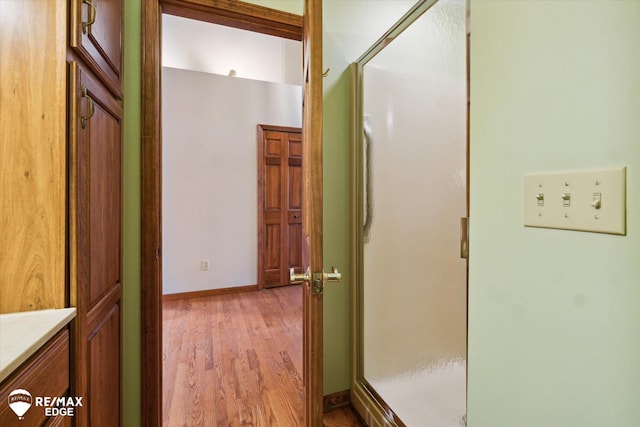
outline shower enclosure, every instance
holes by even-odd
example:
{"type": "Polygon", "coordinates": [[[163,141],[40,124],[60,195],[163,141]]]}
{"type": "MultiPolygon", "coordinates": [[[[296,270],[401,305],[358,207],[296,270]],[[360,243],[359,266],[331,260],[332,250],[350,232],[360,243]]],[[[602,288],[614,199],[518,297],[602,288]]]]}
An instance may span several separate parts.
{"type": "Polygon", "coordinates": [[[467,281],[466,247],[468,114],[467,29],[468,8],[465,0],[430,0],[419,2],[353,65],[352,74],[354,80],[353,219],[353,271],[357,272],[354,299],[354,355],[352,400],[368,424],[426,427],[464,426],[466,422],[467,281]]]}

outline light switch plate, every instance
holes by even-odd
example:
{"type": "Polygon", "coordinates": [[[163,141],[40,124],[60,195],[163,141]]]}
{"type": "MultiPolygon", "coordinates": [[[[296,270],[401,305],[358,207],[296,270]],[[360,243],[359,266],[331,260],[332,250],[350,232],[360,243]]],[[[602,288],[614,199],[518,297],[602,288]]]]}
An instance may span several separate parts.
{"type": "Polygon", "coordinates": [[[615,168],[530,174],[525,174],[524,226],[537,227],[626,235],[626,167],[615,168]]]}

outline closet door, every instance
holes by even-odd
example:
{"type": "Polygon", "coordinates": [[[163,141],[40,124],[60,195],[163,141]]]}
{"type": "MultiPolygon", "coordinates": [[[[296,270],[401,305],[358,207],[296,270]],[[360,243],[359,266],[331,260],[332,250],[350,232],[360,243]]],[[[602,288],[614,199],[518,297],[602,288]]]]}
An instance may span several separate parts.
{"type": "Polygon", "coordinates": [[[78,418],[79,425],[110,426],[119,424],[121,419],[122,327],[122,312],[121,308],[122,290],[121,279],[122,269],[122,110],[120,102],[85,69],[72,62],[70,73],[72,95],[70,137],[72,166],[71,171],[71,269],[71,294],[72,304],[78,307],[78,315],[74,330],[76,377],[74,383],[76,396],[86,396],[87,404],[78,418]]]}
{"type": "Polygon", "coordinates": [[[302,138],[300,129],[274,126],[258,125],[258,220],[258,280],[260,288],[289,285],[289,269],[293,268],[296,273],[302,273],[302,138]]]}

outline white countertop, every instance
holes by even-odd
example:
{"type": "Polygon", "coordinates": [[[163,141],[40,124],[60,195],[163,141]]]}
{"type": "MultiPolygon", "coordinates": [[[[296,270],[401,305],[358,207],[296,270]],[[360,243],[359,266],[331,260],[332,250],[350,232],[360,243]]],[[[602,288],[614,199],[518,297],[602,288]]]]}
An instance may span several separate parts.
{"type": "Polygon", "coordinates": [[[62,309],[52,309],[13,313],[0,314],[0,382],[6,378],[76,316],[76,308],[66,308],[62,309]]]}

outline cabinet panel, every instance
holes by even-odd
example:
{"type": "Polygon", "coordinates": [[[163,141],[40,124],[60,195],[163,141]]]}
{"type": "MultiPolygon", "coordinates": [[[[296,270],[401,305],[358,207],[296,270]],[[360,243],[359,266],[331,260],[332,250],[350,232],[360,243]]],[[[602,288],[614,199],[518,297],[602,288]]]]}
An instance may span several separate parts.
{"type": "Polygon", "coordinates": [[[122,98],[123,39],[122,35],[123,23],[123,0],[71,0],[71,47],[94,71],[104,81],[117,97],[122,98]]]}
{"type": "Polygon", "coordinates": [[[71,82],[70,109],[71,178],[70,182],[71,238],[70,264],[73,273],[71,277],[71,301],[77,306],[78,312],[74,329],[74,359],[76,370],[72,391],[76,395],[87,396],[88,405],[76,418],[76,426],[118,425],[121,418],[121,344],[122,204],[122,109],[119,101],[103,84],[81,65],[70,63],[71,82]]]}
{"type": "Polygon", "coordinates": [[[86,72],[79,68],[75,87],[78,112],[75,126],[77,138],[76,144],[77,186],[76,210],[79,254],[81,266],[81,279],[79,283],[81,294],[87,309],[95,305],[106,293],[120,282],[121,264],[122,173],[122,110],[118,101],[86,72]]]}
{"type": "Polygon", "coordinates": [[[89,426],[94,427],[111,427],[119,424],[121,409],[121,318],[120,303],[118,302],[111,310],[90,336],[87,345],[89,378],[87,391],[91,401],[88,406],[89,416],[89,426]]]}
{"type": "Polygon", "coordinates": [[[0,386],[0,401],[4,404],[0,405],[0,426],[19,425],[23,427],[42,426],[46,419],[44,408],[36,406],[34,402],[24,415],[24,419],[19,422],[15,413],[6,404],[9,393],[16,389],[23,389],[28,391],[33,399],[38,396],[60,397],[66,395],[69,388],[69,331],[65,329],[59,333],[40,349],[30,360],[26,362],[0,386]]]}
{"type": "Polygon", "coordinates": [[[57,417],[51,417],[45,424],[46,427],[72,427],[73,423],[72,424],[73,417],[65,417],[59,416],[57,417]]]}
{"type": "Polygon", "coordinates": [[[0,232],[0,313],[65,307],[65,299],[66,147],[66,64],[64,60],[66,45],[66,0],[22,0],[18,1],[0,1],[0,232]]]}

